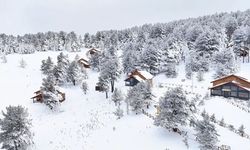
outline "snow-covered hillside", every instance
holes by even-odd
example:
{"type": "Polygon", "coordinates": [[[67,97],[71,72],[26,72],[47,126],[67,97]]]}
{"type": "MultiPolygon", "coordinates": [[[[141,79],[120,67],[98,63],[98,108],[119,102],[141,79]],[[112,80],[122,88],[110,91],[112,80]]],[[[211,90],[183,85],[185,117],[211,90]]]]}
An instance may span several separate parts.
{"type": "MultiPolygon", "coordinates": [[[[164,150],[168,148],[172,150],[183,150],[187,149],[183,141],[183,137],[178,134],[169,132],[163,128],[154,126],[152,119],[142,114],[138,115],[131,113],[118,120],[113,113],[116,108],[111,99],[106,99],[104,93],[96,92],[94,87],[98,79],[98,73],[90,70],[87,71],[89,77],[87,81],[90,88],[86,96],[78,86],[73,86],[61,87],[66,94],[66,101],[62,103],[58,112],[53,112],[44,105],[39,103],[33,103],[31,99],[34,93],[41,85],[43,76],[40,71],[41,60],[45,59],[50,55],[55,62],[59,52],[35,52],[37,53],[24,55],[16,54],[8,55],[6,64],[0,62],[0,88],[1,98],[0,110],[5,111],[5,107],[9,105],[22,105],[27,107],[33,124],[32,130],[34,133],[34,145],[33,149],[38,150],[101,150],[105,149],[110,150],[164,150]],[[19,61],[23,58],[27,64],[26,68],[19,68],[19,61]]],[[[214,113],[217,119],[224,117],[226,123],[233,124],[237,129],[242,123],[246,128],[246,132],[250,135],[250,114],[227,102],[226,98],[212,97],[205,101],[205,105],[198,107],[201,112],[204,108],[210,115],[214,113]]],[[[168,88],[180,85],[188,92],[199,93],[202,97],[208,92],[208,88],[212,79],[212,73],[205,74],[205,81],[199,82],[195,78],[193,80],[185,80],[184,67],[180,64],[178,77],[173,79],[168,79],[163,75],[156,76],[153,80],[154,84],[153,90],[156,103],[168,88]]],[[[216,125],[219,135],[220,145],[230,145],[233,150],[246,150],[250,149],[250,140],[242,137],[225,128],[216,125]]],[[[183,127],[184,130],[188,132],[189,149],[195,150],[198,149],[198,144],[194,138],[195,131],[189,127],[183,127]]],[[[250,79],[250,64],[243,64],[238,74],[250,79]]],[[[124,85],[125,75],[123,75],[115,85],[120,88],[125,95],[127,89],[124,85]]],[[[76,54],[80,56],[85,56],[86,49],[78,53],[68,53],[70,59],[74,58],[76,54]]],[[[156,110],[151,107],[150,114],[155,115],[156,110]]],[[[125,112],[125,103],[123,105],[125,112]]]]}

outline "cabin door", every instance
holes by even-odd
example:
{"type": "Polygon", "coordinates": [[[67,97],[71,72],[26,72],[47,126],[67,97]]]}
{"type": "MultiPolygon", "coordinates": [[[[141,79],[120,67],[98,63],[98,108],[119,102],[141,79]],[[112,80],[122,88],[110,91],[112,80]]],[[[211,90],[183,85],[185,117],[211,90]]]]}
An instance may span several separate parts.
{"type": "Polygon", "coordinates": [[[230,97],[230,91],[224,91],[224,97],[230,97]]]}

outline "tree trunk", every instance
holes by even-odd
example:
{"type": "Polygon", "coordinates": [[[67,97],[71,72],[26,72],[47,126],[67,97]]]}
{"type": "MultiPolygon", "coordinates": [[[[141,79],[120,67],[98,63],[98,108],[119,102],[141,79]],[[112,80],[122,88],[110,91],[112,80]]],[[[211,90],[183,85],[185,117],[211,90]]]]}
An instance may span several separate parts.
{"type": "Polygon", "coordinates": [[[114,90],[114,82],[115,81],[111,80],[111,91],[113,94],[114,90]]]}
{"type": "Polygon", "coordinates": [[[127,116],[129,113],[129,103],[126,99],[126,104],[127,116]]]}
{"type": "Polygon", "coordinates": [[[106,99],[108,99],[108,92],[106,90],[106,99]]]}

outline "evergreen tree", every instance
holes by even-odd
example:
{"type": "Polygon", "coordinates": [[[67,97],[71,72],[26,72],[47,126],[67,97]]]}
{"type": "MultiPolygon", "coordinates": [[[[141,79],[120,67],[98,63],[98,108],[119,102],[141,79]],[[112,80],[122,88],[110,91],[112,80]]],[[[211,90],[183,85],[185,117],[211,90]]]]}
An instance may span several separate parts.
{"type": "Polygon", "coordinates": [[[97,86],[99,86],[101,88],[101,92],[105,92],[106,94],[106,100],[108,98],[108,94],[110,86],[109,88],[109,80],[106,75],[102,72],[101,72],[99,77],[98,80],[99,80],[97,84],[97,86]]]}
{"type": "Polygon", "coordinates": [[[195,129],[196,129],[197,133],[195,134],[196,138],[196,139],[200,145],[199,148],[202,150],[213,150],[217,149],[218,137],[217,137],[218,135],[214,125],[210,123],[209,119],[205,117],[204,116],[203,120],[197,122],[195,129]]]}
{"type": "Polygon", "coordinates": [[[240,56],[240,55],[242,52],[242,50],[245,46],[246,40],[247,42],[247,37],[246,28],[244,27],[240,27],[240,28],[235,30],[234,34],[232,35],[233,45],[233,50],[236,55],[236,56],[240,56]]]}
{"type": "Polygon", "coordinates": [[[86,94],[88,90],[88,86],[87,82],[82,82],[81,88],[83,91],[85,95],[86,95],[86,94]]]}
{"type": "Polygon", "coordinates": [[[115,112],[114,111],[114,115],[118,116],[117,117],[117,119],[121,119],[119,118],[123,117],[123,111],[120,107],[120,106],[119,104],[115,112]]]}
{"type": "Polygon", "coordinates": [[[82,78],[81,69],[80,71],[80,66],[79,66],[77,61],[72,61],[69,65],[67,72],[67,80],[71,82],[72,82],[73,85],[75,85],[81,82],[82,78]]]}
{"type": "Polygon", "coordinates": [[[120,77],[121,72],[120,67],[119,60],[115,51],[114,48],[111,47],[110,49],[106,50],[101,61],[101,64],[100,69],[101,73],[106,80],[110,82],[111,86],[111,92],[115,91],[114,90],[114,84],[116,80],[120,77]]]}
{"type": "Polygon", "coordinates": [[[152,98],[151,88],[149,84],[150,83],[139,82],[141,83],[139,83],[128,91],[126,98],[126,100],[132,108],[133,109],[131,110],[136,112],[136,114],[141,113],[142,109],[148,108],[149,104],[150,105],[152,98]]]}
{"type": "Polygon", "coordinates": [[[229,75],[235,73],[237,69],[237,66],[235,60],[235,56],[231,48],[227,49],[226,49],[216,53],[214,56],[214,61],[215,65],[214,65],[216,69],[215,69],[216,71],[214,76],[215,78],[219,78],[223,76],[229,75]]]}
{"type": "Polygon", "coordinates": [[[220,126],[225,127],[225,123],[224,118],[222,118],[219,123],[220,126]]]}
{"type": "Polygon", "coordinates": [[[2,54],[1,60],[2,58],[2,63],[7,63],[7,59],[5,54],[3,56],[2,54]]]}
{"type": "Polygon", "coordinates": [[[2,114],[4,118],[0,120],[0,142],[2,145],[1,149],[12,150],[25,150],[33,144],[33,134],[30,130],[31,126],[32,126],[31,121],[28,117],[29,117],[28,110],[21,106],[9,106],[5,108],[7,109],[6,113],[2,111],[2,114]]]}
{"type": "Polygon", "coordinates": [[[92,69],[95,70],[99,71],[100,69],[101,54],[98,52],[93,54],[90,56],[90,58],[89,62],[92,69]]]}
{"type": "Polygon", "coordinates": [[[216,123],[217,122],[215,116],[215,114],[212,114],[210,118],[210,121],[214,123],[216,123]]]}
{"type": "Polygon", "coordinates": [[[134,44],[136,43],[128,43],[125,47],[123,51],[122,59],[123,71],[125,73],[129,73],[135,69],[139,64],[139,54],[138,50],[137,45],[134,44]]]}
{"type": "Polygon", "coordinates": [[[122,100],[123,100],[123,96],[121,91],[116,88],[115,87],[114,93],[112,95],[112,100],[115,104],[116,105],[120,105],[122,100]]]}
{"type": "Polygon", "coordinates": [[[181,125],[186,125],[189,118],[192,118],[191,113],[192,115],[193,111],[191,108],[191,104],[187,99],[184,93],[182,88],[178,87],[176,88],[174,88],[166,92],[164,96],[160,99],[159,106],[159,113],[156,117],[154,121],[154,124],[170,130],[170,129],[174,129],[173,130],[177,128],[181,125]]]}
{"type": "Polygon", "coordinates": [[[51,61],[51,57],[48,57],[47,60],[42,60],[41,70],[44,75],[47,75],[53,73],[54,64],[52,60],[51,61]]]}
{"type": "Polygon", "coordinates": [[[219,44],[220,44],[218,40],[218,36],[213,31],[207,30],[198,37],[195,42],[195,54],[194,52],[192,56],[193,58],[193,62],[195,66],[196,67],[191,69],[196,72],[199,70],[208,71],[209,67],[209,62],[211,61],[211,57],[213,53],[217,52],[219,49],[219,44]]]}
{"type": "Polygon", "coordinates": [[[197,74],[197,79],[199,82],[204,80],[204,75],[203,71],[199,70],[197,74]]]}
{"type": "Polygon", "coordinates": [[[24,60],[23,58],[22,58],[19,63],[20,63],[20,67],[23,68],[24,68],[28,65],[27,64],[24,60]]]}
{"type": "Polygon", "coordinates": [[[57,65],[54,67],[53,72],[57,82],[59,83],[57,84],[61,84],[61,85],[66,83],[67,81],[67,73],[69,65],[69,63],[68,56],[63,54],[62,51],[57,57],[57,65]]]}
{"type": "Polygon", "coordinates": [[[227,36],[229,43],[230,43],[232,36],[234,32],[237,28],[238,24],[236,19],[234,17],[230,16],[229,16],[225,19],[224,24],[225,28],[225,32],[227,36]]]}
{"type": "Polygon", "coordinates": [[[41,92],[43,96],[43,100],[44,104],[48,106],[51,109],[56,109],[59,104],[59,102],[58,91],[56,90],[55,83],[56,82],[54,76],[50,74],[51,75],[49,75],[45,78],[44,78],[42,83],[41,92]]]}
{"type": "Polygon", "coordinates": [[[158,49],[156,49],[156,48],[153,44],[149,44],[144,50],[141,56],[141,67],[146,70],[148,71],[152,74],[160,73],[159,72],[160,58],[160,54],[158,49]]]}
{"type": "Polygon", "coordinates": [[[238,130],[238,133],[242,136],[244,136],[245,133],[245,129],[244,125],[241,125],[238,130]]]}

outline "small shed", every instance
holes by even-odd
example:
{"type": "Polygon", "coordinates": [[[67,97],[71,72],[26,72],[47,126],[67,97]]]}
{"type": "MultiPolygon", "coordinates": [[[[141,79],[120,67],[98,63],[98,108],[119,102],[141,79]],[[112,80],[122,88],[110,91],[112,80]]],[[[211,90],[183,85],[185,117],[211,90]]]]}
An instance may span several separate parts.
{"type": "Polygon", "coordinates": [[[88,60],[83,58],[82,58],[78,60],[78,63],[85,68],[90,68],[90,65],[88,60]]]}
{"type": "Polygon", "coordinates": [[[250,82],[246,79],[242,77],[235,75],[229,75],[215,80],[211,82],[213,84],[211,88],[210,86],[210,92],[212,96],[218,96],[229,97],[233,97],[241,99],[249,100],[250,98],[250,82]]]}
{"type": "Polygon", "coordinates": [[[128,76],[125,80],[125,86],[134,86],[140,82],[145,82],[145,81],[150,83],[151,87],[153,84],[153,80],[152,82],[153,76],[153,75],[146,71],[141,71],[137,69],[135,69],[135,70],[128,74],[128,76]]]}

